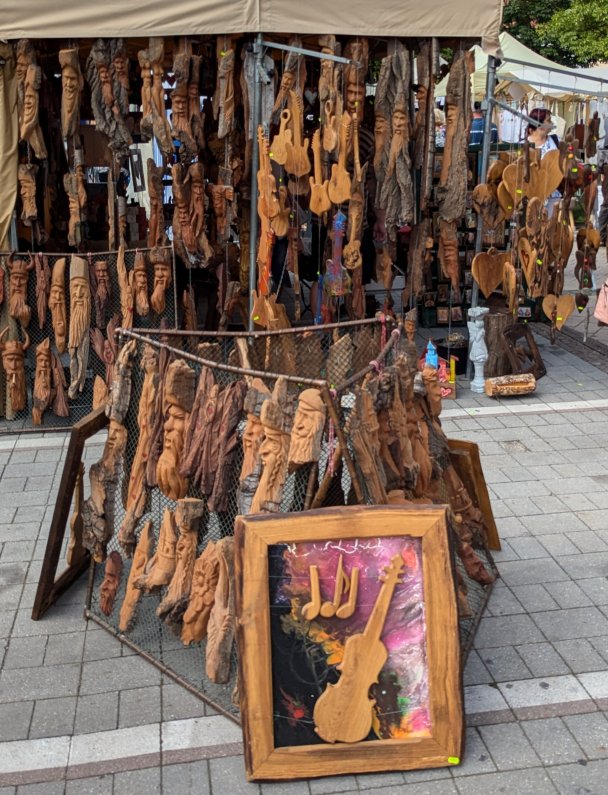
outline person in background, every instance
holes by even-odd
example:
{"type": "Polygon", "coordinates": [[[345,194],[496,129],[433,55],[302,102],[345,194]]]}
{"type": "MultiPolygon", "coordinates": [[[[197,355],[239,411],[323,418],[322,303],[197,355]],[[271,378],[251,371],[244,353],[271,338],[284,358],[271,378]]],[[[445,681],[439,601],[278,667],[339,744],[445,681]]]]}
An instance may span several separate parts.
{"type": "MultiPolygon", "coordinates": [[[[481,102],[477,101],[474,103],[473,118],[471,124],[469,135],[469,145],[480,145],[483,143],[484,133],[484,115],[481,108],[481,102]]],[[[498,144],[498,132],[496,124],[492,123],[491,128],[491,144],[498,144]]]]}
{"type": "Polygon", "coordinates": [[[441,108],[437,107],[434,109],[435,125],[435,146],[442,149],[445,145],[446,123],[445,114],[441,108]]]}
{"type": "MultiPolygon", "coordinates": [[[[559,143],[559,139],[557,135],[549,132],[554,128],[551,121],[551,112],[545,108],[534,108],[528,116],[539,124],[537,125],[530,124],[527,128],[526,133],[528,142],[534,145],[535,149],[539,149],[541,153],[541,159],[550,151],[558,149],[559,143]]],[[[557,190],[551,194],[547,200],[546,205],[550,218],[556,205],[561,199],[563,195],[557,190]]]]}
{"type": "Polygon", "coordinates": [[[599,211],[598,222],[598,229],[600,236],[601,245],[606,245],[608,240],[608,146],[605,144],[598,148],[597,164],[602,195],[602,203],[599,211]]]}

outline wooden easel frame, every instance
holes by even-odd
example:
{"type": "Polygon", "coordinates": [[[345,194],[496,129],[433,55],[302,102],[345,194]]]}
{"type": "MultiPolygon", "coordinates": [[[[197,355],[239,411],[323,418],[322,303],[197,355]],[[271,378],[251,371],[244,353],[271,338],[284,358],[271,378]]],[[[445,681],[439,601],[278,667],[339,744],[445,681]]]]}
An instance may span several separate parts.
{"type": "Polygon", "coordinates": [[[486,523],[487,531],[487,543],[488,549],[496,551],[501,550],[501,545],[488,491],[481,463],[478,444],[469,441],[449,439],[448,442],[451,462],[464,485],[473,503],[481,512],[486,523]]]}
{"type": "Polygon", "coordinates": [[[438,767],[459,764],[463,749],[464,717],[460,665],[460,643],[455,588],[454,560],[448,537],[445,507],[426,505],[404,506],[369,506],[365,505],[314,510],[299,514],[246,516],[237,518],[235,529],[235,582],[239,675],[246,769],[248,780],[280,780],[322,776],[438,767]],[[272,640],[271,635],[269,582],[269,547],[274,544],[333,541],[383,537],[421,538],[431,724],[430,735],[356,742],[275,747],[273,724],[272,640]]]}
{"type": "Polygon", "coordinates": [[[537,381],[546,374],[546,368],[542,360],[538,347],[529,327],[525,324],[521,323],[515,323],[503,330],[501,338],[504,350],[507,355],[514,374],[526,374],[530,373],[534,375],[537,381]],[[523,338],[531,353],[532,359],[532,363],[523,368],[516,351],[516,347],[523,338]]]}
{"type": "Polygon", "coordinates": [[[72,500],[79,473],[85,442],[105,427],[109,421],[103,408],[99,408],[88,415],[74,425],[72,429],[67,453],[46,547],[39,581],[31,616],[32,620],[39,620],[66,590],[90,567],[90,554],[83,550],[79,538],[75,547],[73,562],[55,579],[70,514],[72,500]]]}

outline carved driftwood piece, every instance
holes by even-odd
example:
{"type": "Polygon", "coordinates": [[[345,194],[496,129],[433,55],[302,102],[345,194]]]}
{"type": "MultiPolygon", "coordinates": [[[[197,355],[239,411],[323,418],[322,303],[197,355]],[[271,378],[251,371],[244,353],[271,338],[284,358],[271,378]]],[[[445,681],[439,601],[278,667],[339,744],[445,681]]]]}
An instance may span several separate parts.
{"type": "MultiPolygon", "coordinates": [[[[295,51],[289,51],[285,59],[281,80],[272,111],[273,115],[281,109],[288,98],[290,91],[295,88],[301,92],[306,84],[306,65],[303,55],[295,51]]],[[[302,49],[302,39],[295,35],[290,38],[289,43],[292,47],[302,49]]]]}
{"type": "MultiPolygon", "coordinates": [[[[157,390],[156,402],[153,415],[154,419],[151,429],[150,434],[149,454],[146,469],[146,482],[149,487],[153,487],[157,485],[157,466],[162,450],[162,443],[164,420],[164,405],[162,384],[163,384],[168,366],[173,357],[166,349],[161,349],[158,355],[159,388],[157,390]]],[[[167,324],[166,319],[161,319],[161,329],[166,328],[167,324]]]]}
{"type": "Polygon", "coordinates": [[[229,499],[231,495],[232,472],[240,440],[238,435],[237,428],[241,419],[247,387],[244,381],[239,380],[231,383],[222,394],[222,403],[221,416],[217,444],[217,460],[213,488],[208,500],[209,511],[223,512],[228,510],[229,499]]]}
{"type": "MultiPolygon", "coordinates": [[[[196,249],[206,262],[212,258],[213,250],[206,235],[205,216],[205,186],[203,166],[201,162],[190,164],[185,181],[190,184],[190,210],[189,223],[196,242],[196,249]]],[[[230,188],[230,196],[224,194],[223,198],[224,208],[224,224],[226,219],[225,198],[233,198],[232,188],[230,188]]],[[[212,195],[212,203],[215,212],[215,206],[212,195]]]]}
{"type": "Polygon", "coordinates": [[[79,464],[74,487],[73,502],[73,510],[70,520],[70,537],[66,551],[66,562],[68,566],[76,565],[78,560],[83,557],[84,551],[82,544],[83,538],[83,529],[82,506],[84,495],[83,483],[84,473],[84,464],[81,460],[79,464]]]}
{"type": "Polygon", "coordinates": [[[147,186],[150,203],[150,214],[148,224],[148,232],[147,243],[149,248],[165,245],[166,241],[164,213],[163,206],[163,185],[162,181],[164,170],[164,166],[157,166],[152,158],[148,158],[147,163],[147,186]]]}
{"type": "Polygon", "coordinates": [[[109,404],[106,412],[110,420],[123,423],[129,407],[131,395],[132,381],[132,370],[137,347],[136,340],[129,340],[121,349],[118,354],[114,366],[109,404]]]}
{"type": "Polygon", "coordinates": [[[126,586],[125,593],[119,616],[119,631],[128,632],[133,626],[136,607],[142,594],[142,590],[135,587],[135,583],[143,574],[152,554],[154,538],[152,521],[147,521],[142,528],[141,533],[133,554],[133,558],[126,586]]]}
{"type": "Polygon", "coordinates": [[[52,365],[53,387],[55,396],[53,401],[52,408],[54,414],[59,417],[69,417],[69,407],[67,401],[67,383],[63,367],[59,357],[54,351],[52,354],[52,365]]]}
{"type": "Polygon", "coordinates": [[[142,112],[141,129],[147,135],[154,135],[163,154],[168,157],[173,154],[173,144],[170,126],[166,116],[165,99],[165,90],[163,85],[164,75],[164,39],[159,37],[150,37],[147,50],[138,51],[138,60],[141,68],[142,86],[142,112]]]}
{"type": "Polygon", "coordinates": [[[97,563],[105,561],[107,544],[114,532],[114,509],[115,495],[119,480],[127,438],[127,429],[111,419],[102,457],[98,462],[92,465],[89,472],[90,486],[90,497],[83,503],[83,545],[91,554],[97,563]]]}
{"type": "Polygon", "coordinates": [[[145,372],[137,415],[137,423],[139,435],[130,473],[125,506],[125,515],[118,534],[118,541],[128,558],[132,555],[135,544],[135,527],[145,510],[148,498],[146,471],[150,448],[150,438],[153,425],[159,381],[158,366],[158,356],[151,346],[145,345],[140,365],[145,372]]]}
{"type": "Polygon", "coordinates": [[[153,291],[150,297],[150,304],[155,312],[160,315],[165,312],[166,304],[166,292],[172,284],[172,268],[169,254],[165,249],[159,248],[154,248],[150,253],[150,259],[153,266],[154,278],[153,291]]]}
{"type": "Polygon", "coordinates": [[[219,574],[214,603],[211,612],[207,628],[206,663],[206,673],[210,680],[217,684],[224,684],[229,681],[230,675],[232,645],[234,641],[235,619],[234,578],[234,537],[226,537],[216,543],[216,552],[219,562],[219,574]]]}
{"type": "Polygon", "coordinates": [[[29,276],[29,272],[35,267],[33,258],[30,254],[28,262],[23,258],[15,259],[15,254],[10,254],[7,260],[7,264],[9,276],[9,305],[8,310],[9,316],[18,321],[24,329],[28,327],[31,317],[31,309],[27,302],[27,288],[29,276]]]}
{"type": "Polygon", "coordinates": [[[203,500],[192,498],[178,500],[174,517],[179,533],[175,551],[176,563],[175,570],[163,599],[157,609],[157,614],[175,634],[180,634],[182,618],[188,604],[194,568],[198,538],[198,529],[199,521],[205,510],[205,504],[203,500]]]}
{"type": "Polygon", "coordinates": [[[131,329],[133,325],[134,301],[134,294],[133,285],[126,268],[125,255],[125,247],[121,245],[118,250],[116,266],[120,293],[121,315],[121,327],[127,329],[131,329]]]}
{"type": "Polygon", "coordinates": [[[173,512],[166,508],[164,512],[160,528],[158,543],[155,553],[148,561],[141,576],[133,581],[134,587],[148,593],[152,592],[170,583],[176,568],[176,552],[177,534],[173,512]]]}
{"type": "Polygon", "coordinates": [[[352,442],[357,464],[362,474],[367,489],[374,504],[383,504],[387,503],[386,484],[386,479],[380,455],[379,425],[374,406],[374,394],[375,382],[367,376],[361,387],[357,388],[355,394],[355,405],[349,418],[347,426],[348,435],[352,442]]]}
{"type": "Polygon", "coordinates": [[[348,333],[339,336],[336,330],[334,337],[334,341],[329,350],[326,362],[326,377],[329,383],[333,387],[337,387],[345,381],[351,371],[353,358],[353,345],[351,337],[348,333]]]}
{"type": "Polygon", "coordinates": [[[524,395],[534,392],[536,388],[536,380],[533,374],[518,374],[486,379],[485,382],[485,392],[490,397],[498,397],[524,395]]]}
{"type": "Polygon", "coordinates": [[[385,136],[384,144],[381,160],[376,200],[376,205],[384,211],[387,233],[391,242],[395,244],[398,227],[413,220],[414,206],[413,186],[411,177],[409,107],[410,85],[410,54],[401,42],[397,40],[392,53],[383,59],[381,68],[389,73],[384,76],[385,94],[390,121],[390,133],[385,136]]]}
{"type": "Polygon", "coordinates": [[[26,409],[27,401],[27,391],[25,377],[24,355],[30,344],[30,339],[25,331],[25,341],[11,340],[3,341],[4,336],[10,330],[8,325],[0,334],[0,355],[5,374],[8,391],[8,396],[12,410],[16,412],[26,409]]]}
{"type": "MultiPolygon", "coordinates": [[[[123,115],[123,111],[115,95],[115,86],[119,86],[118,80],[114,83],[112,59],[114,47],[114,43],[109,40],[98,39],[92,46],[86,64],[86,73],[91,92],[91,105],[97,129],[108,138],[108,145],[117,157],[123,157],[127,155],[132,140],[123,115]]],[[[126,100],[128,112],[128,89],[126,100]]],[[[123,107],[125,97],[121,95],[123,107]]]]}
{"type": "MultiPolygon", "coordinates": [[[[103,407],[105,412],[109,394],[109,389],[104,379],[100,376],[96,374],[93,384],[93,390],[92,407],[94,411],[103,407]]],[[[95,348],[95,344],[92,339],[92,341],[95,348]]]]}
{"type": "Polygon", "coordinates": [[[209,617],[214,604],[219,574],[219,562],[215,542],[210,541],[195,562],[189,604],[183,616],[183,623],[181,638],[184,644],[198,643],[206,636],[209,617]]]}
{"type": "Polygon", "coordinates": [[[68,391],[68,397],[73,400],[84,388],[88,363],[90,342],[89,333],[91,322],[91,296],[87,262],[80,257],[72,256],[70,267],[70,314],[68,348],[70,356],[70,385],[68,391]]]}
{"type": "Polygon", "coordinates": [[[67,139],[77,137],[80,121],[80,97],[84,84],[84,80],[80,68],[78,48],[59,50],[59,62],[62,69],[61,78],[62,85],[61,116],[62,136],[67,139]]]}
{"type": "Polygon", "coordinates": [[[216,383],[212,370],[207,367],[202,367],[191,411],[186,424],[183,451],[180,466],[180,474],[184,477],[193,477],[200,465],[201,452],[206,439],[210,436],[217,408],[217,398],[219,391],[219,387],[216,383]]]}
{"type": "Polygon", "coordinates": [[[237,495],[237,502],[239,513],[245,515],[251,512],[251,504],[258,485],[262,470],[262,464],[260,449],[264,434],[264,429],[260,418],[262,406],[265,401],[271,398],[271,392],[260,379],[254,378],[249,386],[244,403],[244,409],[247,415],[247,419],[242,438],[243,452],[243,461],[239,479],[239,489],[237,495]]]}
{"type": "Polygon", "coordinates": [[[235,107],[234,78],[234,70],[235,54],[230,38],[223,35],[218,35],[216,47],[218,64],[216,89],[213,95],[213,113],[216,120],[219,116],[217,137],[221,140],[232,132],[235,107]]]}
{"type": "Polygon", "coordinates": [[[81,150],[76,150],[74,157],[74,171],[66,173],[63,180],[64,188],[68,198],[69,211],[68,228],[68,241],[71,246],[77,246],[84,242],[83,228],[82,224],[86,214],[87,199],[85,174],[82,159],[81,150]]]}
{"type": "Polygon", "coordinates": [[[122,558],[118,552],[114,549],[107,558],[105,564],[105,575],[100,587],[99,598],[99,604],[101,612],[107,616],[111,615],[113,610],[117,592],[120,585],[123,567],[122,558]]]}
{"type": "Polygon", "coordinates": [[[181,164],[177,163],[171,167],[173,183],[174,206],[173,217],[173,234],[176,251],[188,268],[192,265],[190,255],[195,255],[197,247],[190,219],[190,185],[185,181],[183,168],[181,164]]]}
{"type": "Polygon", "coordinates": [[[50,339],[48,337],[36,347],[36,365],[33,395],[32,417],[34,425],[40,425],[42,422],[43,414],[51,405],[54,395],[52,387],[52,360],[50,343],[50,339]]]}
{"type": "Polygon", "coordinates": [[[188,479],[180,475],[180,464],[183,452],[185,428],[193,405],[195,390],[195,372],[182,360],[176,360],[168,366],[163,385],[164,420],[163,433],[163,447],[156,469],[156,477],[158,485],[163,494],[170,499],[175,500],[185,497],[188,487],[188,479]]]}
{"type": "Polygon", "coordinates": [[[34,164],[19,164],[17,174],[22,208],[21,219],[25,225],[29,227],[36,226],[38,218],[38,213],[36,201],[36,176],[39,168],[34,164]]]}
{"type": "Polygon", "coordinates": [[[444,277],[450,279],[451,287],[453,292],[452,299],[453,303],[459,303],[460,299],[460,269],[458,243],[457,225],[456,221],[447,221],[440,219],[439,224],[440,234],[439,249],[438,254],[441,266],[442,273],[444,277]]]}
{"type": "Polygon", "coordinates": [[[454,57],[450,68],[446,94],[446,135],[439,186],[436,192],[440,218],[446,221],[455,222],[465,215],[468,174],[467,142],[470,119],[470,89],[471,53],[459,50],[454,53],[454,57]]]}
{"type": "Polygon", "coordinates": [[[288,472],[288,456],[294,405],[294,396],[289,394],[289,384],[282,378],[277,378],[271,399],[263,402],[260,415],[260,419],[264,429],[264,437],[259,449],[263,467],[262,474],[251,505],[251,512],[280,512],[284,485],[288,472]]]}
{"type": "Polygon", "coordinates": [[[148,289],[147,270],[144,253],[138,250],[135,255],[134,265],[130,281],[133,294],[135,309],[139,317],[144,317],[148,315],[150,310],[148,295],[148,289]]]}
{"type": "Polygon", "coordinates": [[[502,342],[502,337],[505,330],[512,325],[512,318],[505,314],[492,313],[484,316],[485,338],[486,344],[488,351],[488,356],[484,368],[484,375],[486,379],[494,377],[507,375],[512,372],[512,368],[502,342]]]}
{"type": "Polygon", "coordinates": [[[106,313],[111,295],[111,282],[109,276],[107,262],[106,260],[98,260],[93,263],[92,271],[90,271],[91,285],[93,296],[93,300],[95,311],[95,323],[98,329],[105,329],[106,325],[106,313]]]}
{"type": "Polygon", "coordinates": [[[290,472],[306,464],[318,462],[320,458],[323,432],[326,418],[326,407],[319,390],[313,388],[304,390],[299,394],[297,407],[292,428],[288,456],[288,467],[290,472]]]}
{"type": "MultiPolygon", "coordinates": [[[[35,54],[32,46],[26,39],[18,43],[18,47],[25,41],[29,46],[29,52],[32,59],[26,68],[23,82],[18,82],[19,136],[21,141],[26,141],[31,147],[36,158],[43,160],[47,158],[47,152],[39,120],[39,93],[42,77],[41,69],[36,64],[35,54]]],[[[19,60],[19,48],[17,54],[19,60]]]]}

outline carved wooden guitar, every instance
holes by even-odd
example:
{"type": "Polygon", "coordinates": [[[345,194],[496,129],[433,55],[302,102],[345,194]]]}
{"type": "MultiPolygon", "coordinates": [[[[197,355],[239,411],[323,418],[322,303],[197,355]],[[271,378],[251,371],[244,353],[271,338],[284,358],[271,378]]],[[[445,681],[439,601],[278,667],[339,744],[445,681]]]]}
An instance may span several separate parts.
{"type": "Polygon", "coordinates": [[[292,131],[287,126],[291,119],[291,111],[287,108],[281,111],[279,132],[275,136],[272,141],[271,150],[272,159],[280,165],[285,165],[287,158],[287,153],[286,144],[292,142],[292,131]]]}
{"type": "Polygon", "coordinates": [[[302,139],[302,123],[303,115],[302,100],[296,92],[290,90],[288,103],[291,112],[292,130],[293,140],[285,143],[286,152],[287,156],[285,164],[285,168],[287,172],[299,178],[309,174],[310,170],[310,163],[308,153],[309,139],[302,139]]]}
{"type": "Polygon", "coordinates": [[[347,218],[340,210],[334,217],[332,239],[332,259],[326,260],[326,277],[325,290],[332,296],[341,296],[348,292],[349,280],[345,278],[346,274],[342,267],[342,262],[343,242],[345,234],[347,218]]]}
{"type": "Polygon", "coordinates": [[[338,163],[332,166],[331,178],[329,182],[328,191],[329,197],[332,202],[339,205],[349,199],[351,191],[351,179],[346,167],[346,160],[349,142],[351,127],[351,116],[345,111],[342,116],[342,121],[340,131],[340,146],[338,159],[338,163]]]}
{"type": "Polygon", "coordinates": [[[257,177],[258,192],[259,196],[258,201],[258,213],[261,218],[265,216],[269,220],[278,214],[280,207],[277,195],[276,179],[273,174],[269,156],[269,151],[268,142],[264,132],[264,128],[261,125],[258,129],[259,165],[257,177]]]}
{"type": "Polygon", "coordinates": [[[400,582],[399,577],[404,565],[402,557],[396,554],[380,579],[383,583],[363,633],[350,636],[345,643],[342,663],[338,667],[341,673],[339,681],[335,684],[329,684],[316,702],[313,713],[316,733],[327,742],[359,742],[367,736],[372,727],[374,700],[369,695],[369,688],[378,681],[379,675],[388,657],[387,649],[381,640],[382,633],[395,587],[400,582]]]}
{"type": "Polygon", "coordinates": [[[328,194],[328,190],[329,180],[323,181],[321,158],[321,145],[320,132],[317,128],[313,136],[312,143],[312,148],[314,156],[314,177],[309,178],[311,193],[309,204],[310,211],[318,215],[327,212],[331,207],[331,201],[328,194]]]}

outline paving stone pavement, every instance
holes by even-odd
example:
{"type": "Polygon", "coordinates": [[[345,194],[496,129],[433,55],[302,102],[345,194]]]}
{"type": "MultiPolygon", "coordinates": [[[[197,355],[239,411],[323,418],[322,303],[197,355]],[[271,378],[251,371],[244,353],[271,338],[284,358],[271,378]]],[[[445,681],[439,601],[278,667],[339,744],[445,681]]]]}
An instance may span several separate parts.
{"type": "MultiPolygon", "coordinates": [[[[249,784],[245,781],[240,728],[205,705],[95,625],[82,619],[86,580],[79,581],[39,623],[31,621],[30,614],[67,445],[65,437],[47,434],[0,438],[0,795],[162,793],[226,795],[273,792],[312,795],[359,792],[420,795],[490,795],[494,793],[584,795],[608,794],[608,444],[608,377],[602,370],[538,336],[548,373],[534,396],[514,401],[494,401],[461,388],[458,400],[445,404],[443,424],[448,436],[478,442],[503,548],[495,557],[501,574],[482,620],[464,672],[467,725],[466,751],[461,765],[454,768],[363,776],[349,776],[276,784],[249,784]]],[[[86,446],[86,461],[99,458],[102,438],[86,446]]]]}

